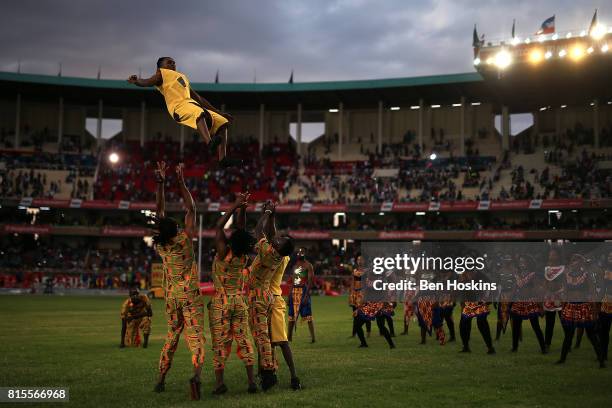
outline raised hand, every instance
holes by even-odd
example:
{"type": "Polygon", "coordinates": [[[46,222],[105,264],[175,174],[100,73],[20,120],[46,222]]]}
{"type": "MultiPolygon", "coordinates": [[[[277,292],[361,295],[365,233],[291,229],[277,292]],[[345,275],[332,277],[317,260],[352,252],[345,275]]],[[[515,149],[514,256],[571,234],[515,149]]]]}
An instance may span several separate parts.
{"type": "Polygon", "coordinates": [[[135,84],[136,83],[138,79],[137,75],[131,75],[128,79],[127,81],[132,84],[135,84]]]}
{"type": "Polygon", "coordinates": [[[165,182],[166,176],[166,172],[168,168],[167,164],[163,161],[158,161],[157,164],[157,168],[155,171],[155,175],[158,183],[162,183],[165,182]]]}
{"type": "Polygon", "coordinates": [[[244,207],[248,206],[248,200],[250,197],[250,193],[246,192],[247,193],[239,193],[236,198],[235,205],[238,209],[240,207],[244,207]]]}
{"type": "Polygon", "coordinates": [[[183,172],[184,168],[184,164],[183,163],[179,163],[175,168],[175,171],[177,175],[179,181],[184,181],[184,176],[183,172]]]}

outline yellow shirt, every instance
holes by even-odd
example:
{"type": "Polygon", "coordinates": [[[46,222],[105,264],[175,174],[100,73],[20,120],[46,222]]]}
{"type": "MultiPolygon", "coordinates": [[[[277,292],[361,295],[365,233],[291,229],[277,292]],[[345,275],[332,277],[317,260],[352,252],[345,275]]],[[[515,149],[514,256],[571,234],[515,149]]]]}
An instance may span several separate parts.
{"type": "Polygon", "coordinates": [[[163,81],[161,86],[157,87],[158,91],[163,95],[170,115],[174,115],[175,110],[177,106],[184,102],[192,100],[190,92],[190,84],[187,76],[179,72],[162,68],[160,68],[163,81]]]}
{"type": "Polygon", "coordinates": [[[282,295],[282,291],[281,286],[282,278],[284,275],[285,270],[289,262],[290,258],[289,256],[285,256],[276,270],[271,280],[270,289],[273,295],[282,295]]]}
{"type": "Polygon", "coordinates": [[[272,277],[283,260],[282,257],[267,240],[266,238],[262,238],[256,245],[255,247],[257,255],[251,266],[251,271],[249,279],[249,289],[258,289],[269,290],[272,277]]]}

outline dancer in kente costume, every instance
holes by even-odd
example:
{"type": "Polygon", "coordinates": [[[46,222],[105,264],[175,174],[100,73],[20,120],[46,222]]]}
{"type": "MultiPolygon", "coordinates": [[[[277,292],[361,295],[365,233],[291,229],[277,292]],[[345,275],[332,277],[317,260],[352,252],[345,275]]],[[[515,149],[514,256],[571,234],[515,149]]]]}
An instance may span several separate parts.
{"type": "Polygon", "coordinates": [[[291,277],[291,288],[289,298],[288,340],[292,341],[294,328],[297,329],[296,323],[299,318],[307,322],[311,337],[311,343],[315,343],[315,336],[314,325],[312,316],[311,293],[314,282],[314,269],[311,263],[305,259],[306,249],[302,247],[297,250],[297,259],[293,267],[293,274],[291,277]]]}
{"type": "Polygon", "coordinates": [[[604,361],[608,360],[609,339],[612,320],[612,250],[607,256],[603,270],[604,279],[602,285],[603,296],[599,313],[599,334],[601,343],[602,357],[604,361]]]}
{"type": "Polygon", "coordinates": [[[562,305],[561,301],[563,296],[565,267],[560,248],[550,248],[548,256],[547,264],[544,268],[544,281],[545,299],[543,304],[543,308],[545,316],[545,346],[550,349],[554,332],[555,322],[562,309],[562,305]]]}
{"type": "Polygon", "coordinates": [[[516,285],[517,289],[516,296],[522,300],[518,301],[512,303],[511,311],[512,327],[512,352],[518,351],[519,339],[523,320],[529,320],[536,336],[542,353],[546,355],[547,349],[544,340],[544,336],[539,324],[539,318],[542,313],[542,308],[541,303],[535,301],[536,293],[538,289],[537,284],[536,273],[534,269],[533,261],[525,255],[519,256],[518,269],[516,277],[516,285]]]}
{"type": "MultiPolygon", "coordinates": [[[[445,334],[443,328],[443,322],[439,305],[436,294],[424,292],[420,292],[417,296],[417,304],[416,313],[421,331],[421,340],[420,344],[426,344],[426,337],[428,333],[431,336],[433,329],[435,329],[436,337],[440,345],[445,345],[445,334]]],[[[432,281],[433,279],[433,274],[421,274],[421,279],[432,281]]]]}
{"type": "MultiPolygon", "coordinates": [[[[359,306],[363,304],[365,279],[364,260],[362,256],[359,253],[356,258],[356,264],[353,269],[351,283],[351,288],[349,296],[349,305],[352,309],[353,315],[352,338],[357,334],[357,328],[360,323],[356,312],[359,306]]],[[[369,338],[371,330],[371,320],[366,320],[365,324],[367,333],[369,338]]]]}
{"type": "MultiPolygon", "coordinates": [[[[448,342],[456,342],[455,331],[455,324],[453,318],[453,313],[455,305],[455,295],[452,290],[444,289],[443,291],[439,291],[438,300],[441,318],[447,325],[450,337],[448,342]]],[[[444,270],[439,275],[438,281],[444,283],[446,288],[446,282],[453,278],[453,270],[448,271],[444,270]]]]}
{"type": "Polygon", "coordinates": [[[192,400],[200,400],[200,375],[204,360],[204,336],[203,332],[204,308],[199,286],[199,276],[194,254],[192,240],[196,236],[195,227],[196,208],[195,203],[184,182],[182,164],[176,167],[178,186],[186,210],[184,230],[179,231],[177,221],[165,216],[165,199],[164,188],[167,166],[163,161],[158,163],[156,174],[157,184],[156,226],[158,233],[153,239],[155,248],[163,261],[163,278],[168,331],[165,343],[162,349],[159,364],[159,376],[155,391],[162,392],[165,388],[165,378],[170,368],[181,334],[185,329],[185,338],[192,355],[192,362],[194,374],[190,381],[190,394],[192,400]]]}
{"type": "Polygon", "coordinates": [[[366,302],[359,305],[354,313],[357,320],[356,332],[360,341],[360,348],[368,347],[363,330],[363,326],[368,321],[376,320],[377,326],[391,349],[396,348],[388,330],[385,326],[385,313],[388,313],[389,305],[386,305],[387,302],[366,302]]]}
{"type": "Polygon", "coordinates": [[[602,355],[601,348],[595,327],[597,319],[596,303],[588,302],[572,302],[571,299],[582,299],[589,294],[594,293],[594,284],[588,271],[586,258],[580,254],[574,254],[571,258],[565,276],[565,299],[570,301],[563,303],[561,314],[561,321],[564,332],[564,339],[560,359],[557,364],[564,364],[571,347],[572,341],[576,328],[584,328],[585,332],[593,347],[601,368],[605,367],[605,363],[602,355]]]}
{"type": "Polygon", "coordinates": [[[503,254],[500,261],[499,271],[500,291],[498,301],[495,305],[497,312],[496,337],[496,341],[500,339],[501,335],[505,334],[510,317],[510,312],[512,304],[510,300],[515,289],[515,285],[517,269],[510,254],[503,254]]]}
{"type": "Polygon", "coordinates": [[[140,295],[137,288],[131,288],[129,294],[129,298],[125,300],[122,305],[121,312],[122,327],[120,348],[129,347],[140,347],[142,338],[141,340],[140,331],[143,335],[142,347],[147,349],[149,336],[151,331],[151,318],[153,314],[149,298],[145,295],[140,295]]]}
{"type": "Polygon", "coordinates": [[[302,387],[300,380],[297,376],[292,353],[287,334],[285,318],[287,307],[283,297],[281,285],[283,276],[286,268],[291,258],[286,255],[272,277],[270,285],[270,290],[273,294],[274,300],[269,318],[270,324],[270,336],[273,354],[274,366],[275,373],[278,372],[278,361],[275,354],[276,346],[280,348],[291,375],[291,386],[293,390],[300,390],[302,387]]]}
{"type": "MultiPolygon", "coordinates": [[[[484,295],[473,292],[468,292],[464,297],[462,304],[462,311],[460,323],[460,334],[463,346],[461,352],[471,352],[469,345],[471,331],[472,319],[476,318],[478,329],[487,347],[487,354],[496,354],[492,342],[490,327],[487,319],[489,312],[489,304],[481,300],[484,295]]],[[[472,280],[477,281],[481,279],[486,281],[486,277],[479,272],[473,271],[468,271],[463,274],[460,279],[465,282],[472,280]]]]}
{"type": "Polygon", "coordinates": [[[410,325],[410,320],[414,315],[416,292],[415,290],[405,290],[404,293],[404,330],[401,334],[404,336],[408,334],[408,328],[410,325]]]}
{"type": "MultiPolygon", "coordinates": [[[[274,362],[269,332],[269,317],[271,313],[274,301],[274,297],[270,290],[271,279],[284,257],[292,254],[294,247],[293,240],[287,235],[277,234],[274,215],[276,206],[268,200],[263,207],[264,213],[261,218],[260,223],[264,237],[260,239],[255,248],[257,254],[251,266],[248,280],[249,300],[249,309],[250,327],[258,349],[260,374],[262,381],[261,386],[262,390],[266,391],[277,383],[274,370],[274,362]]],[[[259,236],[258,231],[255,236],[259,236]]]]}
{"type": "Polygon", "coordinates": [[[209,304],[209,320],[212,339],[213,357],[213,365],[215,372],[216,383],[212,395],[221,395],[229,390],[224,382],[225,362],[231,352],[232,344],[235,340],[237,347],[237,355],[245,364],[249,394],[258,392],[254,380],[253,367],[255,363],[254,350],[248,332],[248,312],[247,301],[244,295],[246,276],[244,271],[248,261],[248,255],[252,249],[255,239],[245,228],[246,220],[246,207],[248,203],[249,194],[239,194],[234,204],[217,222],[215,239],[216,255],[213,262],[212,275],[215,292],[209,304]],[[235,214],[235,228],[228,240],[224,229],[229,220],[235,214]]]}

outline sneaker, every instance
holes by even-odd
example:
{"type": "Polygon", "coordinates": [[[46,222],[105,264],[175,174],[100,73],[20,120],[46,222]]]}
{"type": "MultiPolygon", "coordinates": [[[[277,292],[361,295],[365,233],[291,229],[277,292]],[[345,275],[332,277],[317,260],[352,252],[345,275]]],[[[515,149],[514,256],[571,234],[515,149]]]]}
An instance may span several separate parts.
{"type": "Polygon", "coordinates": [[[262,370],[261,375],[261,389],[265,392],[274,386],[277,382],[276,376],[274,374],[271,370],[262,370]]]}
{"type": "Polygon", "coordinates": [[[227,386],[224,384],[222,384],[222,385],[212,391],[212,395],[220,395],[225,394],[228,390],[227,386]]]}
{"type": "Polygon", "coordinates": [[[160,393],[165,391],[165,383],[161,382],[162,383],[157,383],[154,388],[154,392],[160,393]]]}
{"type": "Polygon", "coordinates": [[[298,377],[295,377],[291,379],[291,387],[294,391],[303,389],[302,388],[302,386],[298,377]]]}

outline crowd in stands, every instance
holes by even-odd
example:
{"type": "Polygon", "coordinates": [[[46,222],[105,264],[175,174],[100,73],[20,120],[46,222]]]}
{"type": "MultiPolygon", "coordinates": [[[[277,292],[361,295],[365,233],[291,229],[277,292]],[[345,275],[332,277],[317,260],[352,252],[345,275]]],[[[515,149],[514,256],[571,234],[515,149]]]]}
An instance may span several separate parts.
{"type": "Polygon", "coordinates": [[[66,242],[49,239],[35,239],[32,235],[3,236],[0,252],[0,287],[9,287],[13,284],[17,287],[34,287],[49,278],[59,287],[74,288],[93,288],[100,289],[125,288],[135,284],[139,285],[148,279],[151,264],[155,257],[154,251],[141,240],[125,240],[118,249],[97,249],[96,242],[89,240],[72,240],[70,246],[66,242]]]}
{"type": "MultiPolygon", "coordinates": [[[[229,154],[243,160],[243,165],[223,170],[196,134],[185,145],[181,154],[179,143],[159,134],[152,136],[142,148],[138,142],[121,142],[119,137],[108,142],[101,154],[97,179],[94,184],[80,178],[94,176],[97,159],[92,155],[38,153],[29,155],[0,151],[0,193],[4,196],[54,197],[60,191],[73,197],[107,200],[154,201],[155,193],[154,169],[156,160],[164,160],[172,166],[184,161],[186,181],[198,202],[221,202],[233,199],[233,192],[249,189],[254,200],[274,199],[281,202],[301,201],[331,203],[357,203],[453,201],[499,199],[594,198],[611,197],[610,171],[598,167],[597,162],[610,159],[589,148],[593,141],[593,132],[578,123],[574,128],[567,129],[563,136],[533,135],[529,132],[522,133],[513,140],[513,152],[504,152],[499,158],[479,155],[478,139],[487,137],[486,130],[480,129],[477,137],[466,140],[466,157],[455,157],[443,129],[431,129],[431,146],[442,152],[447,145],[450,155],[433,159],[422,158],[414,131],[406,131],[402,143],[383,144],[379,150],[374,143],[361,145],[367,160],[343,162],[315,156],[315,149],[310,148],[303,158],[298,157],[293,143],[280,143],[276,140],[265,146],[260,155],[257,139],[240,137],[230,145],[229,154]],[[541,147],[548,168],[544,169],[513,165],[512,155],[530,154],[541,147]],[[44,183],[45,175],[31,169],[70,169],[71,173],[63,183],[44,183]],[[109,152],[118,152],[120,161],[112,165],[107,159],[109,152]],[[396,171],[379,174],[379,169],[392,169],[396,171]]],[[[167,201],[179,201],[172,171],[166,185],[167,201]]],[[[605,126],[600,133],[600,145],[612,145],[612,130],[605,126]]],[[[337,142],[335,136],[323,136],[320,142],[329,147],[337,142]]],[[[67,137],[64,142],[71,145],[73,140],[67,137]]]]}
{"type": "MultiPolygon", "coordinates": [[[[283,190],[285,181],[298,166],[294,147],[286,144],[275,143],[267,145],[260,155],[257,141],[252,138],[245,141],[232,143],[228,150],[228,154],[243,161],[241,166],[225,169],[218,167],[216,158],[212,157],[204,143],[195,136],[192,142],[185,144],[182,156],[178,143],[158,138],[145,144],[144,150],[136,143],[127,143],[113,142],[107,147],[106,152],[118,152],[119,156],[125,158],[119,164],[113,165],[104,161],[101,166],[98,179],[94,188],[95,198],[116,200],[127,199],[134,201],[154,201],[155,191],[154,169],[156,161],[164,160],[172,167],[181,162],[185,163],[186,184],[197,202],[221,202],[232,199],[232,193],[247,190],[251,192],[253,199],[263,200],[277,197],[283,190]]],[[[172,170],[167,178],[166,197],[167,201],[178,201],[178,194],[172,170]]]]}
{"type": "Polygon", "coordinates": [[[47,174],[43,171],[35,171],[34,169],[16,170],[12,170],[0,169],[0,197],[19,197],[46,198],[53,198],[64,190],[70,190],[70,198],[75,198],[86,199],[90,198],[91,186],[88,180],[79,178],[79,175],[88,174],[75,170],[71,170],[64,180],[51,181],[47,180],[47,174]]]}

